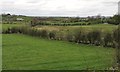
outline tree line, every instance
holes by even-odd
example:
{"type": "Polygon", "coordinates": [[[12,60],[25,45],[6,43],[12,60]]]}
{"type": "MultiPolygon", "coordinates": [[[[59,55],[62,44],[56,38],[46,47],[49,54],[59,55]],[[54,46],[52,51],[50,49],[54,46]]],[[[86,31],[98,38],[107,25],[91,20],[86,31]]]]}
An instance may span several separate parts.
{"type": "Polygon", "coordinates": [[[35,21],[31,21],[30,26],[33,27],[38,25],[43,26],[47,26],[45,25],[50,26],[73,26],[86,25],[91,25],[91,23],[90,22],[86,22],[76,23],[78,22],[74,23],[49,23],[40,21],[40,22],[35,21]]]}
{"type": "Polygon", "coordinates": [[[118,25],[120,24],[120,15],[114,15],[113,17],[109,17],[111,18],[107,20],[107,23],[111,24],[118,25]]]}

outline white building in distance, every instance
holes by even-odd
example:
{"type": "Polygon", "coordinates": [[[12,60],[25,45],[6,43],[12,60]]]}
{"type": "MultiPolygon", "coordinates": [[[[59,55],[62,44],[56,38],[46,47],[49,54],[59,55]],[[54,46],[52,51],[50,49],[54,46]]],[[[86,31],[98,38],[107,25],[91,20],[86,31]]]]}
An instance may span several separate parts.
{"type": "Polygon", "coordinates": [[[120,15],[120,0],[118,3],[118,15],[120,15]]]}
{"type": "Polygon", "coordinates": [[[17,18],[16,20],[19,21],[23,21],[25,19],[21,18],[17,18]]]}

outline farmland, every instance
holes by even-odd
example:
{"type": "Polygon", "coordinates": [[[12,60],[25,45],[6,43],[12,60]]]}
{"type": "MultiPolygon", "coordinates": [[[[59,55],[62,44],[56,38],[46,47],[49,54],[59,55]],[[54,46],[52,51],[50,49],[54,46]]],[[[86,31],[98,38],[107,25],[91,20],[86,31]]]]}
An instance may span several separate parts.
{"type": "Polygon", "coordinates": [[[5,30],[9,28],[16,27],[26,26],[26,24],[2,24],[2,30],[5,30]]]}
{"type": "Polygon", "coordinates": [[[88,45],[72,43],[63,41],[57,41],[45,39],[28,36],[24,35],[14,34],[3,34],[3,69],[6,70],[63,70],[77,70],[88,69],[103,70],[107,68],[110,68],[114,63],[114,51],[116,51],[112,48],[105,48],[97,46],[88,45]]]}
{"type": "Polygon", "coordinates": [[[119,47],[119,34],[120,30],[118,26],[119,22],[116,21],[114,17],[103,17],[105,18],[97,17],[99,18],[88,17],[84,18],[80,17],[38,17],[20,16],[7,14],[3,14],[3,18],[2,31],[2,43],[3,51],[2,49],[3,63],[3,67],[2,65],[3,70],[104,70],[113,68],[116,69],[117,67],[117,63],[115,62],[119,62],[119,59],[120,55],[118,51],[119,51],[117,47],[119,47]],[[17,20],[17,18],[21,19],[22,20],[17,20]]]}
{"type": "MultiPolygon", "coordinates": [[[[36,26],[33,28],[40,30],[38,29],[42,30],[40,29],[44,30],[53,31],[57,31],[66,33],[70,32],[74,33],[77,29],[77,31],[82,30],[86,31],[84,32],[89,32],[94,30],[98,30],[104,33],[104,34],[109,32],[110,33],[111,33],[116,29],[118,28],[118,25],[106,24],[95,24],[91,25],[85,25],[81,26],[83,25],[79,26],[36,26]]],[[[7,30],[5,29],[16,27],[29,26],[29,24],[2,24],[2,30],[7,30]]]]}
{"type": "Polygon", "coordinates": [[[64,31],[67,30],[72,31],[81,29],[87,31],[95,30],[99,30],[103,32],[111,32],[116,29],[117,29],[118,25],[106,24],[93,24],[95,25],[90,25],[76,26],[36,26],[35,28],[39,29],[52,30],[64,31]]]}

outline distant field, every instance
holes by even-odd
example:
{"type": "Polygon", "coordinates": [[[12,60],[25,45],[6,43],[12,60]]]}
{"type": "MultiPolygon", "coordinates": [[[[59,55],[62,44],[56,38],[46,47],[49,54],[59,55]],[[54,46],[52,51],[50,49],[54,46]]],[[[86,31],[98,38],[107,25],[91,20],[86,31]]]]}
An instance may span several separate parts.
{"type": "Polygon", "coordinates": [[[36,28],[41,28],[51,30],[49,29],[54,29],[52,30],[57,29],[71,29],[69,30],[77,29],[81,29],[92,30],[90,29],[97,30],[101,30],[101,29],[109,31],[116,29],[118,26],[119,25],[106,24],[96,24],[94,25],[88,25],[74,26],[36,26],[36,28]]]}
{"type": "Polygon", "coordinates": [[[90,22],[65,22],[53,21],[54,22],[50,21],[46,21],[47,24],[49,25],[54,24],[52,25],[57,24],[62,25],[66,24],[67,26],[67,24],[72,25],[76,25],[77,23],[78,27],[80,25],[86,25],[90,22]]]}
{"type": "Polygon", "coordinates": [[[99,31],[106,33],[111,32],[116,29],[117,29],[118,25],[106,24],[97,24],[93,25],[88,25],[74,26],[36,26],[35,28],[39,29],[43,29],[53,31],[51,30],[60,31],[69,32],[67,31],[71,32],[75,32],[81,30],[85,31],[83,32],[88,32],[94,30],[101,30],[99,31]]]}
{"type": "Polygon", "coordinates": [[[16,27],[25,26],[25,24],[2,24],[2,29],[5,30],[12,27],[16,27]]]}
{"type": "Polygon", "coordinates": [[[113,62],[114,56],[114,51],[116,51],[112,48],[106,48],[94,46],[88,45],[79,44],[71,43],[63,41],[58,41],[43,39],[27,36],[23,35],[11,34],[3,34],[3,69],[6,70],[43,70],[73,70],[90,69],[103,70],[103,69],[111,67],[113,65],[114,61],[113,62]]]}
{"type": "MultiPolygon", "coordinates": [[[[74,26],[36,26],[35,28],[49,30],[59,30],[57,31],[62,30],[70,30],[70,31],[82,29],[86,31],[96,30],[100,30],[104,32],[105,31],[106,32],[110,32],[117,28],[118,26],[119,25],[105,24],[96,24],[94,25],[88,25],[74,26]]],[[[10,27],[17,27],[26,25],[24,24],[3,24],[2,27],[3,31],[4,30],[10,27]]]]}

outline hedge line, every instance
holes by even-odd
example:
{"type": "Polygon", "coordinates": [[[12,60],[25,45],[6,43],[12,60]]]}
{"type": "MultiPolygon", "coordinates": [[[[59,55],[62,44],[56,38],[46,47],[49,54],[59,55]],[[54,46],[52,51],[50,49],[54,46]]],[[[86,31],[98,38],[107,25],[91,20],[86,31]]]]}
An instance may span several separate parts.
{"type": "Polygon", "coordinates": [[[115,34],[117,30],[112,33],[108,33],[104,36],[105,37],[101,36],[101,31],[92,31],[87,33],[83,33],[85,32],[81,30],[77,32],[75,32],[75,34],[68,33],[66,34],[59,34],[59,32],[55,31],[40,30],[34,29],[36,28],[24,27],[12,27],[14,28],[9,28],[1,33],[7,34],[16,33],[20,33],[32,36],[40,37],[45,38],[57,40],[65,40],[70,42],[81,43],[86,44],[90,44],[98,46],[103,45],[101,46],[107,47],[111,47],[115,48],[116,47],[115,45],[116,43],[114,42],[118,40],[114,40],[116,36],[115,34]]]}

